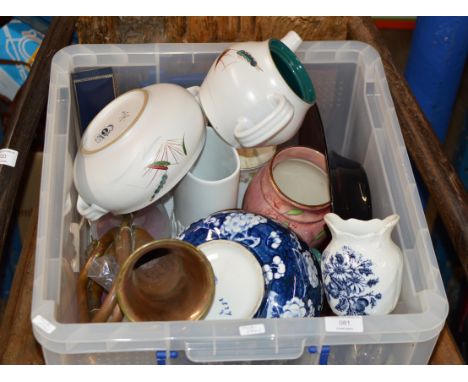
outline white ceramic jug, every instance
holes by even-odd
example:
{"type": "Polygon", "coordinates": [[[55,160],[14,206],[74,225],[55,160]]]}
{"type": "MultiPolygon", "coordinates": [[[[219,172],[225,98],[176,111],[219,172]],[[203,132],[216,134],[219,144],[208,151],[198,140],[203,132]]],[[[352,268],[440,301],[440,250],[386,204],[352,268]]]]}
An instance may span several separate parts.
{"type": "Polygon", "coordinates": [[[391,215],[383,220],[375,219],[367,221],[354,219],[344,220],[334,213],[328,213],[324,219],[332,234],[332,240],[324,251],[321,262],[322,277],[326,296],[330,306],[334,313],[338,315],[378,315],[390,313],[395,307],[400,294],[402,279],[403,257],[401,250],[391,239],[390,235],[393,228],[399,220],[399,215],[391,215]]]}

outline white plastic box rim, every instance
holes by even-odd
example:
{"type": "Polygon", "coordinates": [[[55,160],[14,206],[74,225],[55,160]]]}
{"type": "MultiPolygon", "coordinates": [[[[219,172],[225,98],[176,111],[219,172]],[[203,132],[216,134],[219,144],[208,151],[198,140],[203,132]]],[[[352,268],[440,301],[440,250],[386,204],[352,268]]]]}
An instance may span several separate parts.
{"type": "MultiPolygon", "coordinates": [[[[192,44],[75,45],[64,48],[55,55],[52,62],[48,104],[36,250],[33,300],[31,316],[35,337],[46,350],[61,354],[78,354],[82,353],[171,350],[185,350],[188,358],[196,362],[267,359],[293,359],[301,356],[306,346],[327,344],[331,345],[403,343],[417,343],[434,339],[439,335],[448,313],[448,304],[411,168],[380,57],[374,48],[364,43],[353,41],[303,42],[297,53],[302,62],[317,64],[334,62],[358,64],[364,80],[365,105],[377,139],[379,160],[390,167],[402,186],[404,200],[390,200],[391,205],[402,203],[407,212],[408,225],[415,228],[412,248],[406,248],[401,223],[396,231],[405,259],[404,265],[410,277],[409,287],[418,300],[420,311],[379,316],[362,316],[363,331],[350,333],[331,332],[326,330],[324,318],[235,320],[231,321],[200,321],[85,324],[61,323],[56,320],[57,302],[52,297],[56,290],[60,291],[62,247],[64,224],[57,226],[68,209],[75,207],[65,191],[66,187],[71,187],[71,175],[61,159],[73,160],[74,152],[67,158],[66,139],[72,132],[70,128],[73,110],[70,100],[70,73],[77,67],[122,66],[155,65],[158,69],[161,55],[192,54],[192,62],[196,54],[221,52],[229,43],[192,44]],[[419,262],[413,259],[417,254],[419,262]]],[[[381,181],[390,189],[389,174],[385,168],[381,181]]],[[[80,246],[75,242],[68,245],[80,246]]]]}

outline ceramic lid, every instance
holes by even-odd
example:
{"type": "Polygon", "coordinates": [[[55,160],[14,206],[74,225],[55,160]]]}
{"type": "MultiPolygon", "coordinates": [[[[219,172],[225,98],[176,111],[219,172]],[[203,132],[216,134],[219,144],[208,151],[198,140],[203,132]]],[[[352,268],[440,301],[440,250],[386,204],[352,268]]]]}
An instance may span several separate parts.
{"type": "Polygon", "coordinates": [[[213,303],[205,318],[206,320],[239,319],[248,319],[253,317],[258,309],[262,301],[264,293],[264,282],[262,270],[254,255],[246,248],[240,244],[232,241],[224,240],[214,240],[199,245],[198,248],[205,254],[212,266],[215,276],[215,294],[213,303]]]}

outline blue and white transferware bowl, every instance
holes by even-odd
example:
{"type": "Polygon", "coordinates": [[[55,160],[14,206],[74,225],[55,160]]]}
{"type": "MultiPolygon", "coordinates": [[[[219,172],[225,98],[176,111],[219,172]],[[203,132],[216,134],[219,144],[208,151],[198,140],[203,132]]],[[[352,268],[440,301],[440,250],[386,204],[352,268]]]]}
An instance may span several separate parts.
{"type": "Polygon", "coordinates": [[[229,210],[215,213],[190,225],[186,230],[179,235],[179,239],[186,241],[196,246],[212,240],[230,240],[241,244],[251,251],[262,267],[265,286],[265,294],[258,310],[254,317],[259,318],[278,318],[309,317],[318,316],[321,312],[323,300],[323,292],[318,262],[309,251],[307,246],[290,230],[278,223],[263,216],[239,210],[229,210]]]}

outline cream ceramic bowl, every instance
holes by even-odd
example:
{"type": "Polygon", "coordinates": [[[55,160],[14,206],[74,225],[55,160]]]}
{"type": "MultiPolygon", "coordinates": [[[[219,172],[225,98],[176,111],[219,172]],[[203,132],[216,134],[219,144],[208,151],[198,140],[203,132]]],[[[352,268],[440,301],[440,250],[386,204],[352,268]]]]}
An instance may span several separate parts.
{"type": "Polygon", "coordinates": [[[74,182],[79,194],[77,205],[78,213],[91,220],[95,220],[107,213],[122,214],[138,210],[152,203],[170,191],[189,170],[197,159],[204,145],[206,130],[202,111],[197,100],[196,88],[185,89],[180,86],[172,84],[158,84],[130,91],[118,97],[104,108],[91,122],[84,133],[74,164],[74,182]]]}

